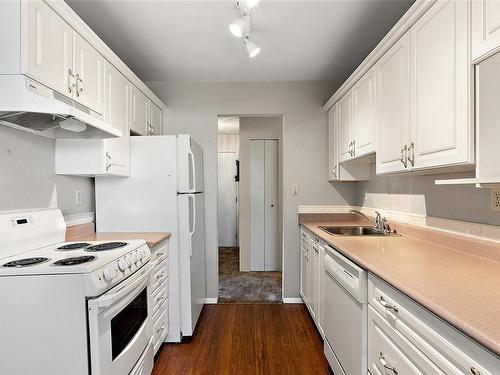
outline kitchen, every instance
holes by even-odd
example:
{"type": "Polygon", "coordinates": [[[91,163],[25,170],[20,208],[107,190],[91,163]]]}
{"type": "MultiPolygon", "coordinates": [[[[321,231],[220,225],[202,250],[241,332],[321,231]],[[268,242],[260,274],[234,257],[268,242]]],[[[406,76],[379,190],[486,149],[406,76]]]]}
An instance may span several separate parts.
{"type": "Polygon", "coordinates": [[[440,1],[262,2],[158,2],[8,1],[0,3],[0,37],[4,46],[0,68],[0,149],[1,283],[3,333],[0,373],[84,373],[90,374],[207,373],[451,373],[494,374],[499,372],[498,289],[499,211],[496,131],[499,14],[496,1],[440,1]],[[280,218],[283,283],[280,305],[218,304],[217,173],[217,117],[233,115],[283,117],[280,218]],[[246,27],[238,41],[228,24],[246,27]],[[286,43],[279,40],[284,29],[289,35],[286,43]],[[43,326],[23,324],[43,319],[43,326]],[[21,300],[11,291],[23,292],[21,300]],[[160,42],[169,48],[153,48],[160,42]]]}

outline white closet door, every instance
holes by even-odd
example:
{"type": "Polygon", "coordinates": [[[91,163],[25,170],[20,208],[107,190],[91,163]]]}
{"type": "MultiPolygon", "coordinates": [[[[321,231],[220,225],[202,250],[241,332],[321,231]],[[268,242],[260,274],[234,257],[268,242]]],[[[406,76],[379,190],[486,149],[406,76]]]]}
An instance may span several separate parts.
{"type": "Polygon", "coordinates": [[[251,262],[250,267],[251,271],[276,271],[280,269],[278,214],[278,185],[277,181],[278,171],[278,155],[277,157],[278,146],[276,140],[251,140],[250,171],[250,188],[251,196],[250,200],[251,207],[250,211],[251,239],[251,262]]]}
{"type": "Polygon", "coordinates": [[[264,271],[278,271],[280,268],[279,239],[278,216],[278,184],[277,180],[278,172],[278,144],[277,140],[265,140],[265,183],[264,200],[265,211],[264,224],[265,228],[264,271]]]}
{"type": "Polygon", "coordinates": [[[235,183],[237,152],[220,152],[218,155],[218,232],[219,246],[238,246],[237,235],[237,184],[235,183]]]}

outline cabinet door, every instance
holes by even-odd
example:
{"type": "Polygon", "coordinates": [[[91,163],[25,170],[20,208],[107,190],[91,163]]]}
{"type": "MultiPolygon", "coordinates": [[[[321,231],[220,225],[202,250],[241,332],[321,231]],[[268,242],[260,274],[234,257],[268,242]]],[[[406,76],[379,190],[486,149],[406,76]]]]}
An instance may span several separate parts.
{"type": "Polygon", "coordinates": [[[138,135],[148,135],[149,111],[149,99],[139,90],[134,86],[132,86],[131,113],[131,131],[138,135]]]}
{"type": "Polygon", "coordinates": [[[340,162],[351,158],[350,151],[353,149],[351,148],[352,142],[351,128],[352,116],[352,97],[351,90],[339,100],[338,105],[338,132],[339,136],[338,140],[339,154],[340,162]]]}
{"type": "Polygon", "coordinates": [[[315,244],[313,254],[313,267],[312,265],[313,270],[312,274],[313,282],[313,305],[314,303],[313,309],[315,313],[316,317],[316,324],[319,330],[319,322],[320,292],[320,248],[319,244],[315,244]]]}
{"type": "Polygon", "coordinates": [[[442,166],[465,164],[473,162],[474,134],[471,105],[472,105],[471,77],[472,69],[469,58],[468,15],[469,1],[437,1],[410,29],[411,44],[411,142],[408,154],[410,165],[414,164],[415,170],[442,166]]]}
{"type": "Polygon", "coordinates": [[[162,133],[162,111],[160,108],[150,101],[149,103],[150,109],[150,128],[149,135],[161,135],[162,133]]]}
{"type": "Polygon", "coordinates": [[[496,0],[473,0],[471,5],[472,11],[472,59],[475,60],[486,56],[499,50],[500,46],[500,1],[496,0]]]}
{"type": "Polygon", "coordinates": [[[75,85],[75,92],[73,98],[78,102],[92,110],[100,114],[104,114],[104,59],[100,53],[78,34],[74,32],[73,44],[74,48],[73,59],[74,57],[75,85]]]}
{"type": "Polygon", "coordinates": [[[123,132],[123,136],[120,138],[107,139],[103,140],[105,156],[104,163],[104,173],[116,175],[129,175],[130,159],[130,137],[129,133],[130,111],[130,98],[131,86],[128,80],[115,68],[106,61],[105,66],[105,121],[123,132]]]}
{"type": "Polygon", "coordinates": [[[328,111],[328,134],[329,166],[328,177],[329,181],[336,180],[339,178],[338,163],[338,154],[339,152],[337,140],[337,121],[338,105],[336,104],[328,111]]]}
{"type": "Polygon", "coordinates": [[[409,144],[410,128],[410,69],[409,50],[410,46],[409,33],[407,32],[387,51],[377,64],[375,69],[376,83],[376,95],[378,143],[376,154],[376,174],[399,172],[407,169],[407,164],[404,146],[409,144]]]}
{"type": "Polygon", "coordinates": [[[356,84],[352,89],[353,103],[352,133],[354,156],[359,157],[374,152],[375,146],[375,130],[376,126],[375,109],[375,90],[373,69],[365,74],[356,84]]]}
{"type": "Polygon", "coordinates": [[[62,94],[71,97],[72,95],[70,71],[73,66],[72,56],[73,32],[70,26],[61,18],[43,1],[28,1],[23,3],[27,8],[26,39],[26,48],[24,51],[25,55],[23,59],[24,64],[24,69],[27,75],[62,94]]]}

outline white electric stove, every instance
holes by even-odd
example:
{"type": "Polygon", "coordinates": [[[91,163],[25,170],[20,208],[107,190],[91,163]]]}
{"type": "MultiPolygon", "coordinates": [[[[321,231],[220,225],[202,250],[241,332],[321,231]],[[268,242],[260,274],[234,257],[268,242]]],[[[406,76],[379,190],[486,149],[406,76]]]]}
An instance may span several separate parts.
{"type": "Polygon", "coordinates": [[[150,374],[153,364],[149,307],[150,251],[144,240],[72,242],[64,242],[66,227],[60,210],[41,210],[29,212],[0,213],[0,318],[2,345],[0,352],[0,374],[136,374],[150,374]]]}

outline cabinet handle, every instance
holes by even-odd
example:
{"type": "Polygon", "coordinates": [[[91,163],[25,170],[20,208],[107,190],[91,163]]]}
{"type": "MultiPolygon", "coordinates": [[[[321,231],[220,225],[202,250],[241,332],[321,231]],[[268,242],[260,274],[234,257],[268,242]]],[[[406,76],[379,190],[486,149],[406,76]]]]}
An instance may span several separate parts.
{"type": "Polygon", "coordinates": [[[401,158],[400,160],[403,164],[406,169],[407,167],[407,150],[408,150],[406,145],[404,145],[403,149],[401,151],[401,158]]]}
{"type": "Polygon", "coordinates": [[[76,96],[79,97],[81,92],[83,91],[83,87],[80,87],[79,82],[81,82],[83,86],[83,81],[78,73],[77,75],[76,73],[76,96]]]}
{"type": "Polygon", "coordinates": [[[164,294],[162,295],[161,296],[157,298],[157,302],[159,302],[165,298],[165,295],[164,294]]]}
{"type": "Polygon", "coordinates": [[[398,308],[396,306],[390,305],[388,304],[383,296],[380,296],[379,298],[379,302],[384,308],[392,310],[396,313],[398,313],[398,308]]]}
{"type": "Polygon", "coordinates": [[[112,165],[111,160],[112,159],[109,153],[110,152],[106,152],[106,165],[105,169],[107,173],[108,172],[112,165]]]}
{"type": "Polygon", "coordinates": [[[391,371],[396,375],[398,374],[398,370],[393,366],[389,366],[386,361],[385,358],[384,354],[381,352],[380,351],[379,357],[379,361],[384,368],[391,371]]]}
{"type": "Polygon", "coordinates": [[[471,367],[470,372],[471,370],[471,374],[476,375],[481,375],[481,372],[477,369],[475,367],[471,367]]]}
{"type": "Polygon", "coordinates": [[[161,326],[157,331],[157,333],[159,333],[165,329],[165,325],[163,322],[161,326]]]}
{"type": "Polygon", "coordinates": [[[68,69],[68,77],[67,79],[68,91],[71,95],[72,91],[72,90],[75,85],[75,84],[71,82],[71,78],[75,78],[75,75],[73,74],[71,69],[68,69]]]}
{"type": "Polygon", "coordinates": [[[165,277],[165,273],[163,273],[157,276],[157,278],[158,280],[164,277],[165,277]]]}
{"type": "Polygon", "coordinates": [[[413,141],[410,145],[409,149],[408,147],[408,152],[413,151],[411,152],[412,158],[408,157],[408,161],[409,161],[412,167],[414,167],[415,163],[415,149],[413,141]]]}

